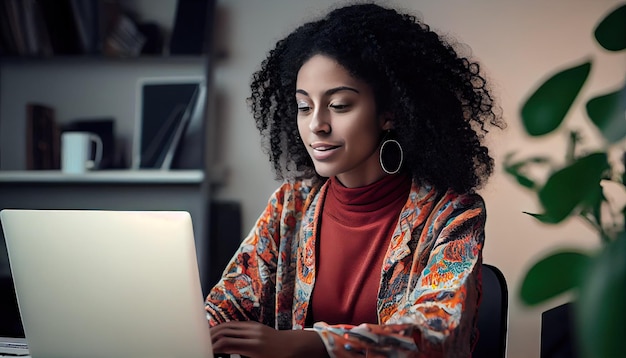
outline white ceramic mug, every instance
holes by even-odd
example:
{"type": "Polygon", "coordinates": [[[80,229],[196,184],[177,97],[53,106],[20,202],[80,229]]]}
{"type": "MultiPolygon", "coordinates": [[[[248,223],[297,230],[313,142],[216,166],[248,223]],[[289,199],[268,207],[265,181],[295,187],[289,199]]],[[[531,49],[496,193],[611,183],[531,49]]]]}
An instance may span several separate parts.
{"type": "Polygon", "coordinates": [[[100,137],[94,133],[86,132],[66,132],[62,134],[61,142],[61,156],[62,154],[61,168],[63,172],[77,174],[84,173],[88,170],[97,169],[102,158],[103,145],[100,137]],[[92,159],[92,143],[95,144],[95,154],[92,159]]]}

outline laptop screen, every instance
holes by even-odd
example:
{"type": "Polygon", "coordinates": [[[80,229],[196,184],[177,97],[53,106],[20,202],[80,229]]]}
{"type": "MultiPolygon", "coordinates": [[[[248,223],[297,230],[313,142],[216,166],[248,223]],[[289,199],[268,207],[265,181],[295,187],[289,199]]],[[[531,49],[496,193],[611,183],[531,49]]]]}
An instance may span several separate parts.
{"type": "Polygon", "coordinates": [[[12,278],[10,268],[7,250],[3,232],[4,231],[0,230],[0,318],[0,337],[24,338],[24,333],[21,321],[12,278]]]}

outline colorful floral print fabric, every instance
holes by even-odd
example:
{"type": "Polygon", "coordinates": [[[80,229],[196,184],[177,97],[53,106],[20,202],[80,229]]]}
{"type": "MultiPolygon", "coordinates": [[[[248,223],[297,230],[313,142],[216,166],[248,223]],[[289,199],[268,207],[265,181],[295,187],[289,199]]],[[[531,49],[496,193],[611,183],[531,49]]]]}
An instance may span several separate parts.
{"type": "MultiPolygon", "coordinates": [[[[377,302],[379,324],[345,325],[330,325],[318,321],[313,327],[321,336],[331,357],[360,356],[365,353],[370,357],[469,357],[476,338],[475,321],[480,294],[480,272],[486,215],[484,203],[478,194],[457,194],[451,191],[440,193],[433,188],[414,183],[401,213],[381,270],[381,279],[377,302]]],[[[206,301],[207,317],[211,326],[227,321],[254,320],[278,329],[304,329],[315,277],[315,241],[327,184],[311,185],[303,181],[283,184],[271,197],[265,210],[226,268],[221,280],[208,295],[206,301]]]]}

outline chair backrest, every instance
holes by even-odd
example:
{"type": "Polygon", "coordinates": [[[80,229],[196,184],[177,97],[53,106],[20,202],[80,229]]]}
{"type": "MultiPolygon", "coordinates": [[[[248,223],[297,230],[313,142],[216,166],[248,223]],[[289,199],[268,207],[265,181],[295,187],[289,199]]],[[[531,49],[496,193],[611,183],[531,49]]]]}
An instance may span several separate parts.
{"type": "Polygon", "coordinates": [[[487,264],[482,264],[482,297],[480,306],[478,312],[478,323],[479,337],[473,353],[471,357],[505,357],[506,353],[508,318],[508,289],[506,280],[503,274],[497,267],[487,264]]]}

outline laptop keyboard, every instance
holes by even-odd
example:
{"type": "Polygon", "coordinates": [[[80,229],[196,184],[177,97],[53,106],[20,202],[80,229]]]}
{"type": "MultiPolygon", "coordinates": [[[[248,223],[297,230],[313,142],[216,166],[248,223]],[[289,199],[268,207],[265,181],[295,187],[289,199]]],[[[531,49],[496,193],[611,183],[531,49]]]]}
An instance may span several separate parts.
{"type": "Polygon", "coordinates": [[[29,356],[29,351],[27,343],[19,342],[0,342],[0,356],[3,357],[12,356],[16,357],[20,356],[29,356]]]}
{"type": "Polygon", "coordinates": [[[28,347],[27,343],[11,342],[0,342],[0,347],[7,348],[28,348],[28,347]]]}
{"type": "Polygon", "coordinates": [[[6,342],[5,342],[0,342],[0,347],[3,348],[10,348],[23,349],[27,349],[28,347],[27,343],[6,342]]]}

